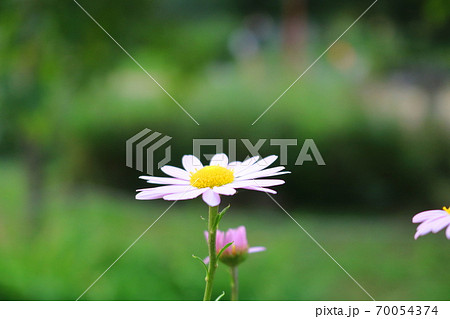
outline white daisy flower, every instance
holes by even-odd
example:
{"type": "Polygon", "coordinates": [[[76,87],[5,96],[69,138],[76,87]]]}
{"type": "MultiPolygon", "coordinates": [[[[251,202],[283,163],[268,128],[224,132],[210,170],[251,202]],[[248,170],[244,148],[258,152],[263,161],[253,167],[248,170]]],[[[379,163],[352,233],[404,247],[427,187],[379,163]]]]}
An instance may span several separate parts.
{"type": "Polygon", "coordinates": [[[280,179],[259,179],[262,178],[290,173],[291,172],[283,171],[285,167],[281,166],[270,168],[266,168],[277,160],[277,156],[273,155],[267,157],[259,160],[259,156],[252,157],[242,162],[228,162],[228,158],[226,154],[217,154],[212,157],[209,166],[203,166],[199,159],[192,155],[185,155],[182,159],[183,169],[167,165],[160,168],[163,172],[172,177],[164,177],[142,176],[140,178],[147,180],[148,183],[159,184],[164,184],[165,186],[151,188],[139,189],[135,199],[142,200],[149,200],[162,198],[165,200],[186,200],[195,198],[201,195],[205,203],[212,207],[220,205],[220,195],[235,195],[236,189],[240,188],[276,194],[276,192],[268,187],[284,184],[284,181],[280,179]]]}

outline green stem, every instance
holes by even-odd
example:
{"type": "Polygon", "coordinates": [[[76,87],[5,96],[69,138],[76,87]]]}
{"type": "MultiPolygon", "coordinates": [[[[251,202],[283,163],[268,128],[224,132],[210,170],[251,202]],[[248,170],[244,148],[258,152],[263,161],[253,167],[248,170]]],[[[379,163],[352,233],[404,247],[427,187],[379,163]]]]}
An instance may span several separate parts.
{"type": "Polygon", "coordinates": [[[231,301],[237,301],[238,299],[239,288],[238,279],[238,270],[237,266],[232,266],[234,267],[230,267],[232,280],[231,281],[231,301]]]}
{"type": "Polygon", "coordinates": [[[218,265],[217,261],[216,246],[216,236],[217,228],[216,221],[218,217],[218,206],[213,207],[209,207],[208,228],[208,239],[209,257],[209,261],[207,274],[205,279],[206,283],[203,301],[210,301],[211,299],[213,284],[214,276],[218,265]]]}

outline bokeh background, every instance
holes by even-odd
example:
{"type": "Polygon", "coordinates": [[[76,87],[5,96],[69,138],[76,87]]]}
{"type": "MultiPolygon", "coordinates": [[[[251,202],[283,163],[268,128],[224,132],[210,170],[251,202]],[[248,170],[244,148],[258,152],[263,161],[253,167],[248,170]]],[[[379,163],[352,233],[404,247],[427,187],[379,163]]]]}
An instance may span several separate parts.
{"type": "MultiPolygon", "coordinates": [[[[171,203],[162,201],[135,201],[135,189],[147,186],[137,170],[125,166],[125,141],[146,127],[172,137],[172,165],[179,166],[182,155],[192,153],[192,138],[248,139],[254,143],[261,138],[313,138],[327,165],[322,167],[310,162],[294,166],[301,145],[289,148],[286,184],[278,187],[277,199],[376,300],[446,300],[450,297],[449,242],[442,233],[413,240],[415,228],[410,219],[417,212],[449,205],[450,181],[450,40],[450,2],[443,0],[379,1],[253,127],[251,123],[368,7],[372,1],[291,0],[277,1],[136,0],[128,1],[78,1],[199,123],[198,127],[73,1],[1,0],[0,11],[0,300],[75,300],[171,203]]],[[[326,254],[319,249],[294,222],[263,193],[243,191],[224,202],[232,205],[220,228],[246,225],[250,244],[266,246],[268,251],[253,255],[240,267],[242,300],[364,300],[369,299],[326,254]]],[[[203,292],[203,267],[190,256],[208,254],[203,236],[206,207],[199,199],[175,204],[154,226],[85,296],[82,300],[200,300],[203,292]]],[[[219,268],[214,294],[226,293],[224,299],[229,299],[229,275],[224,265],[219,268]]],[[[266,142],[260,154],[275,154],[280,150],[266,142]]],[[[242,159],[249,154],[238,142],[238,158],[242,159]]]]}

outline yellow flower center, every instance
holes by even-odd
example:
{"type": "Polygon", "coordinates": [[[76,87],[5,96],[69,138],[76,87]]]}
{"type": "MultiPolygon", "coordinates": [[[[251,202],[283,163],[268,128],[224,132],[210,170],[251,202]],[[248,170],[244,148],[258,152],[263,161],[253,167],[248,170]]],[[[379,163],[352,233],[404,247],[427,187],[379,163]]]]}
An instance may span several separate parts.
{"type": "Polygon", "coordinates": [[[449,214],[450,214],[450,207],[448,208],[446,208],[445,205],[442,209],[449,214]]]}
{"type": "Polygon", "coordinates": [[[204,188],[208,187],[212,188],[215,186],[220,186],[231,183],[234,179],[234,175],[232,171],[226,168],[219,166],[205,166],[191,175],[190,182],[191,185],[197,188],[204,188]]]}

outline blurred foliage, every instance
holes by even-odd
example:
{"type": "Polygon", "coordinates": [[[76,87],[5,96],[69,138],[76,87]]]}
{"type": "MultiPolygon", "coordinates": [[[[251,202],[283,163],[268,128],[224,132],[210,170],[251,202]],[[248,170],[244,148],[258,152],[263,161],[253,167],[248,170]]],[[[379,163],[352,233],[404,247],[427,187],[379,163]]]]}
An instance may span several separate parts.
{"type": "MultiPolygon", "coordinates": [[[[61,178],[74,183],[85,182],[125,189],[135,188],[137,173],[124,167],[124,141],[146,127],[173,137],[173,161],[190,152],[193,138],[247,138],[254,142],[261,138],[314,138],[328,165],[322,168],[308,163],[302,167],[293,167],[298,151],[291,151],[288,168],[294,173],[287,179],[294,186],[286,195],[294,201],[318,205],[370,205],[392,207],[409,200],[423,205],[445,200],[441,193],[450,188],[445,180],[450,170],[448,129],[428,119],[412,131],[405,131],[396,121],[375,119],[366,112],[367,104],[361,93],[373,83],[399,76],[423,89],[430,99],[448,82],[448,65],[449,41],[444,35],[448,27],[448,2],[442,0],[379,3],[254,126],[248,126],[369,4],[346,1],[338,4],[331,1],[304,2],[299,13],[305,22],[298,35],[306,34],[307,41],[300,45],[293,60],[283,49],[284,26],[290,15],[291,1],[233,1],[226,3],[198,0],[188,5],[181,1],[136,1],[112,4],[108,1],[80,2],[119,43],[131,53],[201,124],[198,128],[120,49],[74,2],[48,1],[9,1],[1,3],[0,57],[4,62],[0,67],[0,150],[7,156],[27,156],[44,165],[30,166],[29,171],[46,170],[50,164],[61,173],[61,178]],[[233,41],[249,32],[254,35],[237,46],[233,41]]],[[[267,142],[262,149],[263,154],[278,152],[267,142]]],[[[239,151],[240,159],[247,155],[241,144],[239,151]]]]}
{"type": "MultiPolygon", "coordinates": [[[[411,213],[447,204],[450,187],[450,135],[447,119],[435,111],[439,103],[449,115],[449,0],[380,1],[252,127],[257,117],[368,7],[372,1],[245,1],[169,0],[98,1],[76,0],[201,124],[197,126],[73,1],[3,0],[0,4],[0,155],[0,249],[2,253],[0,272],[7,275],[0,278],[0,299],[74,299],[125,249],[165,206],[133,201],[134,190],[147,184],[137,179],[141,173],[125,166],[125,141],[146,127],[172,137],[172,165],[180,165],[182,155],[192,153],[192,138],[238,139],[238,160],[249,155],[239,139],[267,139],[260,154],[278,154],[279,148],[270,145],[270,139],[298,139],[299,145],[289,148],[287,184],[279,188],[278,196],[289,209],[303,217],[306,224],[340,260],[379,299],[446,299],[444,264],[449,263],[441,236],[431,236],[412,243],[411,213]],[[327,165],[294,165],[304,139],[313,138],[327,165]],[[38,221],[26,217],[27,211],[39,206],[43,226],[32,237],[27,226],[38,221]],[[401,98],[384,101],[394,92],[401,98]],[[406,86],[412,93],[407,96],[401,95],[406,86]],[[406,103],[406,112],[397,116],[406,103]]],[[[237,195],[232,199],[240,205],[224,222],[225,227],[245,224],[250,229],[251,243],[269,246],[267,253],[253,256],[242,268],[243,299],[343,299],[365,299],[361,291],[289,221],[266,207],[272,203],[256,195],[237,195]]],[[[143,240],[87,295],[87,299],[198,299],[202,289],[202,270],[189,254],[202,255],[202,225],[197,208],[180,203],[149,235],[153,240],[143,240]]],[[[216,290],[227,290],[228,275],[221,270],[216,290]]]]}
{"type": "MultiPolygon", "coordinates": [[[[331,42],[367,7],[368,3],[320,1],[304,3],[308,45],[300,49],[296,64],[288,61],[277,40],[283,32],[284,8],[290,8],[290,1],[278,2],[234,1],[226,3],[198,0],[188,5],[181,1],[136,1],[112,4],[108,1],[80,2],[120,44],[130,52],[201,124],[198,128],[117,46],[73,1],[3,1],[1,7],[1,59],[9,62],[0,66],[1,111],[0,148],[6,155],[14,155],[30,143],[41,149],[47,162],[57,163],[64,178],[128,189],[136,186],[136,173],[124,167],[124,140],[146,127],[173,137],[173,159],[191,152],[191,138],[248,138],[255,142],[260,138],[314,138],[327,163],[327,167],[292,167],[298,152],[290,152],[289,168],[293,173],[289,180],[294,186],[289,196],[304,203],[335,205],[345,203],[390,206],[400,204],[412,196],[420,204],[443,200],[434,190],[441,187],[441,176],[449,176],[448,133],[429,122],[412,133],[402,131],[395,122],[376,122],[364,112],[366,102],[359,95],[371,73],[376,80],[409,65],[448,65],[448,59],[440,58],[448,55],[449,44],[443,36],[448,24],[448,3],[442,0],[378,3],[328,54],[254,126],[248,126],[305,68],[331,42]],[[230,50],[230,38],[245,27],[260,34],[259,50],[248,58],[230,50]],[[343,57],[356,55],[354,65],[342,70],[343,57]]],[[[261,152],[272,153],[278,151],[267,144],[261,152]]],[[[245,151],[241,146],[239,156],[246,157],[245,151]]]]}

